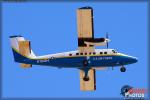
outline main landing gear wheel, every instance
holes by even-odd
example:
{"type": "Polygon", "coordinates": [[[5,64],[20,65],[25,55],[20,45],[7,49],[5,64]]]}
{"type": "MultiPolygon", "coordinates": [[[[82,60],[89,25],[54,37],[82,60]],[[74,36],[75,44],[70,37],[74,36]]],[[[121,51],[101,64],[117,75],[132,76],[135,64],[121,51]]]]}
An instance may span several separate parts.
{"type": "Polygon", "coordinates": [[[84,77],[83,80],[85,81],[89,81],[89,77],[84,77]]]}
{"type": "Polygon", "coordinates": [[[125,72],[126,70],[126,68],[125,67],[121,67],[120,70],[121,72],[125,72]]]}
{"type": "Polygon", "coordinates": [[[83,66],[88,66],[88,64],[89,64],[87,60],[84,60],[83,62],[83,66]]]}

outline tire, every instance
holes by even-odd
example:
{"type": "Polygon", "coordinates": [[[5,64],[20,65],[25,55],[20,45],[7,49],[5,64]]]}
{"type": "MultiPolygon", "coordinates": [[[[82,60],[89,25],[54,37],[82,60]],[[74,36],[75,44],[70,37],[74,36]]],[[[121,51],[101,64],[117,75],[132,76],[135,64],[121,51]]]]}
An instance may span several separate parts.
{"type": "Polygon", "coordinates": [[[126,70],[126,68],[125,67],[121,67],[120,70],[121,72],[125,72],[126,70]]]}
{"type": "Polygon", "coordinates": [[[85,81],[89,81],[89,77],[84,77],[83,80],[85,81]]]}

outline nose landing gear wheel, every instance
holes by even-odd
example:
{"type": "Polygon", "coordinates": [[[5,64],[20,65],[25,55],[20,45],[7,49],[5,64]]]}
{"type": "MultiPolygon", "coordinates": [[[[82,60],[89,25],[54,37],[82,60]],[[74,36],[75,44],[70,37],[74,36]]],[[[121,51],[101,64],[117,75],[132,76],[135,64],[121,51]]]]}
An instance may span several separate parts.
{"type": "Polygon", "coordinates": [[[125,72],[126,70],[126,68],[125,67],[121,67],[120,70],[121,72],[125,72]]]}
{"type": "Polygon", "coordinates": [[[89,77],[84,77],[83,80],[85,81],[89,81],[89,77]]]}

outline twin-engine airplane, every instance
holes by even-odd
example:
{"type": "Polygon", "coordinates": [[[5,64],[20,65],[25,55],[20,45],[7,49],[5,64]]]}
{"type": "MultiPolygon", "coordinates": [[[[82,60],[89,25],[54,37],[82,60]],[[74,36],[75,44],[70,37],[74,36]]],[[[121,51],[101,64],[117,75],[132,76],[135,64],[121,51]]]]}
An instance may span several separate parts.
{"type": "Polygon", "coordinates": [[[78,31],[78,49],[79,50],[60,53],[52,54],[41,56],[36,56],[33,52],[30,47],[30,41],[25,40],[22,36],[19,35],[15,36],[10,36],[11,44],[14,56],[14,60],[19,63],[23,63],[20,65],[26,68],[31,67],[31,65],[37,65],[52,66],[60,68],[76,68],[80,70],[80,89],[83,90],[96,90],[96,85],[95,70],[97,69],[101,69],[109,67],[120,66],[120,71],[125,73],[126,69],[124,66],[130,64],[135,63],[137,62],[137,58],[120,53],[113,49],[108,49],[108,41],[109,43],[108,35],[104,38],[94,38],[93,23],[93,9],[90,7],[82,7],[77,10],[77,17],[78,23],[77,21],[78,31]],[[94,46],[105,46],[106,44],[107,48],[107,49],[95,49],[94,46]]]}

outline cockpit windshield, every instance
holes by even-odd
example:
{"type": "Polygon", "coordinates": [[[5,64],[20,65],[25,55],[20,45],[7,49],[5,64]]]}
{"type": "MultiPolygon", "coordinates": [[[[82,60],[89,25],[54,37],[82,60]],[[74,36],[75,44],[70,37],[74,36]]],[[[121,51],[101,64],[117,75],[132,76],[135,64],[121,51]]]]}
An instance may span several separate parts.
{"type": "Polygon", "coordinates": [[[113,50],[112,51],[113,53],[117,53],[117,51],[113,50]]]}

